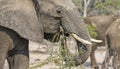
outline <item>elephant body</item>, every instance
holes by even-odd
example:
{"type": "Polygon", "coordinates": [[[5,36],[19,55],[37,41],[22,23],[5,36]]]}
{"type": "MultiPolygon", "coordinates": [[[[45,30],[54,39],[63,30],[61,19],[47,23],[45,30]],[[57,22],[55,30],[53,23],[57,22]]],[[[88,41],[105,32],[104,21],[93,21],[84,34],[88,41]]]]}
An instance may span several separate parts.
{"type": "Polygon", "coordinates": [[[107,68],[110,60],[108,60],[112,58],[110,57],[113,56],[112,62],[113,64],[113,68],[116,69],[120,69],[120,59],[119,61],[120,57],[120,18],[117,18],[119,19],[115,19],[117,20],[113,22],[108,29],[106,33],[106,37],[105,42],[106,40],[106,49],[107,47],[106,51],[106,55],[104,56],[106,56],[104,61],[103,64],[103,68],[107,68]]]}
{"type": "Polygon", "coordinates": [[[101,16],[96,16],[88,17],[85,19],[85,23],[90,25],[95,26],[95,28],[94,32],[98,33],[97,34],[94,38],[104,41],[101,43],[93,43],[93,44],[90,56],[91,61],[91,65],[93,68],[97,68],[97,63],[95,57],[95,51],[97,48],[97,46],[105,46],[105,34],[107,30],[112,23],[113,22],[117,19],[117,17],[112,15],[108,15],[108,16],[103,15],[101,16]]]}
{"type": "Polygon", "coordinates": [[[60,27],[62,27],[64,31],[64,34],[67,34],[66,33],[73,37],[77,43],[78,47],[78,53],[72,56],[74,56],[73,62],[74,60],[76,65],[77,65],[81,64],[85,62],[89,56],[91,49],[90,51],[91,46],[91,42],[90,37],[88,31],[84,22],[80,16],[80,14],[78,10],[72,1],[73,0],[0,0],[0,34],[1,39],[0,44],[1,42],[0,49],[0,57],[0,61],[3,61],[1,62],[0,63],[0,69],[3,69],[4,61],[7,57],[9,65],[9,67],[11,69],[27,69],[29,65],[29,55],[28,46],[29,40],[40,43],[43,39],[48,37],[49,39],[49,35],[45,35],[46,33],[49,34],[55,34],[59,32],[60,32],[60,27]],[[77,39],[76,37],[77,35],[77,39]],[[79,36],[79,40],[78,38],[79,36]],[[6,39],[6,43],[5,41],[6,39]],[[3,41],[5,42],[2,42],[3,41]],[[12,46],[9,46],[10,45],[12,46]],[[88,55],[85,55],[86,54],[88,55]]]}
{"type": "Polygon", "coordinates": [[[109,47],[114,50],[120,54],[120,45],[119,47],[120,43],[119,45],[120,38],[119,40],[120,34],[119,36],[120,30],[119,26],[120,28],[120,18],[119,18],[111,24],[106,33],[106,41],[107,45],[111,45],[107,47],[109,47]]]}

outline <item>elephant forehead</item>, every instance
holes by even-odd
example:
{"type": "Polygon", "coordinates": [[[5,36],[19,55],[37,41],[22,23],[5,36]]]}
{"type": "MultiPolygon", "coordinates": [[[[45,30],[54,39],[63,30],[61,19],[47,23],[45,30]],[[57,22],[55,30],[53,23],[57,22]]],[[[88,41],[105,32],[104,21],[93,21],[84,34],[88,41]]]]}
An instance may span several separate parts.
{"type": "Polygon", "coordinates": [[[73,0],[51,0],[53,3],[59,6],[65,7],[66,10],[71,10],[76,7],[72,1],[73,0]]]}
{"type": "Polygon", "coordinates": [[[47,13],[51,8],[52,10],[55,6],[55,5],[48,1],[41,1],[41,12],[47,13]]]}

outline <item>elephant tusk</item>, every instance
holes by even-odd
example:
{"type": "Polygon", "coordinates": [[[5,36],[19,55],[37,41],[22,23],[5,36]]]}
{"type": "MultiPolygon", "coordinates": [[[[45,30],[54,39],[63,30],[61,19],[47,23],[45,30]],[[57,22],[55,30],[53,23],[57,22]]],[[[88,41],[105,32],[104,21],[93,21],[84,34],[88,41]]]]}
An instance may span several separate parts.
{"type": "Polygon", "coordinates": [[[89,41],[81,38],[77,35],[73,33],[71,35],[77,40],[84,44],[92,45],[93,44],[89,41]]]}
{"type": "Polygon", "coordinates": [[[91,42],[98,43],[102,43],[103,41],[102,40],[98,40],[91,38],[91,42]]]}

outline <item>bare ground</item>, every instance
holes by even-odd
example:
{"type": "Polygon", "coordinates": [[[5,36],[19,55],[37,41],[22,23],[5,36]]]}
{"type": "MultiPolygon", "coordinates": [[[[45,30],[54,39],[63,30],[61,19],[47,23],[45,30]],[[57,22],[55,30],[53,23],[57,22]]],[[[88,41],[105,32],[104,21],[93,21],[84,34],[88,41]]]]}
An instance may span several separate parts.
{"type": "MultiPolygon", "coordinates": [[[[48,42],[46,44],[46,41],[41,44],[35,43],[30,41],[29,47],[30,51],[30,69],[92,69],[90,66],[90,59],[87,60],[85,64],[84,62],[84,65],[82,65],[75,67],[76,66],[70,67],[65,67],[64,65],[65,63],[61,61],[59,53],[59,44],[57,43],[53,43],[55,44],[48,42]]],[[[105,48],[103,47],[99,47],[97,50],[95,55],[98,63],[100,65],[103,61],[105,53],[105,48]]],[[[9,69],[6,61],[4,69],[9,69]]],[[[69,43],[73,45],[73,46],[75,45],[74,41],[70,41],[69,43]]],[[[67,39],[70,40],[72,39],[67,39]]],[[[72,47],[71,49],[73,49],[72,47]]]]}

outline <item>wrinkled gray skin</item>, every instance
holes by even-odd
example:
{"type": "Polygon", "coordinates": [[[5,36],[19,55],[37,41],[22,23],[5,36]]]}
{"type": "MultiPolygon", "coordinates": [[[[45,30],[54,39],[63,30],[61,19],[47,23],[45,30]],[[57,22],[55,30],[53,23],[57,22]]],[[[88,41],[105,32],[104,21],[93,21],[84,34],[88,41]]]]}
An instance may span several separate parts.
{"type": "Polygon", "coordinates": [[[97,34],[97,36],[93,38],[101,40],[104,42],[97,44],[99,43],[93,43],[93,44],[91,51],[90,57],[91,63],[91,67],[97,69],[98,67],[95,56],[95,51],[97,48],[97,46],[105,46],[105,35],[106,31],[110,25],[111,25],[113,21],[115,21],[117,17],[112,15],[107,15],[109,16],[102,15],[104,16],[98,16],[86,17],[88,18],[84,19],[85,23],[96,27],[95,31],[97,34]]]}
{"type": "MultiPolygon", "coordinates": [[[[7,58],[8,60],[10,69],[27,69],[29,66],[29,60],[28,43],[29,43],[28,40],[30,40],[41,43],[44,38],[44,37],[48,37],[43,35],[45,34],[43,33],[51,33],[53,34],[59,32],[59,29],[60,25],[62,26],[65,32],[70,34],[73,33],[86,40],[90,41],[90,37],[89,35],[86,27],[83,20],[81,18],[79,12],[71,0],[32,0],[0,0],[0,36],[1,34],[0,43],[1,43],[0,48],[0,69],[3,69],[5,59],[7,58]]],[[[80,42],[76,40],[78,45],[78,48],[81,52],[77,55],[75,56],[74,54],[74,60],[76,65],[78,65],[85,62],[87,59],[89,55],[90,49],[90,45],[84,45],[80,42]]]]}
{"type": "Polygon", "coordinates": [[[113,65],[113,69],[120,69],[120,59],[119,61],[120,57],[120,18],[117,18],[119,19],[115,19],[117,20],[113,22],[108,29],[106,33],[106,40],[105,38],[106,44],[106,48],[107,48],[105,57],[104,62],[102,67],[104,67],[101,69],[107,69],[108,67],[109,61],[111,60],[109,60],[111,57],[112,55],[113,57],[112,61],[113,65]]]}

